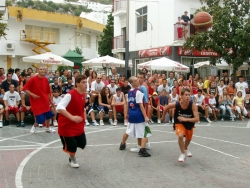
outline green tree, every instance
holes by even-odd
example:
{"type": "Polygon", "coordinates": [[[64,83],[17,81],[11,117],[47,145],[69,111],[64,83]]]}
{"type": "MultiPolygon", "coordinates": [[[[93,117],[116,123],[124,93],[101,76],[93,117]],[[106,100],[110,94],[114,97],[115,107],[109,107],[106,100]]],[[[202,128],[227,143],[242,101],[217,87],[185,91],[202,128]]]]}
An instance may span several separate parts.
{"type": "MultiPolygon", "coordinates": [[[[249,0],[200,0],[202,4],[200,11],[205,11],[209,13],[213,16],[213,24],[212,29],[205,32],[196,32],[195,35],[191,35],[186,41],[183,48],[190,49],[194,48],[197,50],[211,50],[218,53],[227,63],[232,64],[235,71],[245,62],[249,63],[250,51],[249,45],[250,41],[250,20],[249,16],[250,4],[249,0]]],[[[216,61],[220,61],[220,58],[211,56],[210,59],[211,64],[215,65],[216,61]]]]}
{"type": "Polygon", "coordinates": [[[114,19],[112,15],[112,13],[110,13],[108,17],[107,25],[106,26],[103,30],[104,35],[101,35],[101,41],[98,42],[99,46],[98,48],[98,52],[100,56],[104,56],[106,55],[113,56],[112,51],[112,41],[114,30],[114,19]]]}
{"type": "Polygon", "coordinates": [[[74,15],[76,16],[80,16],[80,15],[82,11],[78,9],[74,10],[74,15]]]}
{"type": "Polygon", "coordinates": [[[79,54],[79,55],[83,55],[81,54],[83,53],[81,48],[77,46],[76,45],[75,50],[72,50],[75,52],[79,54]]]}
{"type": "Polygon", "coordinates": [[[1,22],[3,14],[1,12],[0,14],[0,38],[3,37],[6,39],[6,37],[4,37],[8,34],[5,33],[6,28],[7,30],[7,25],[8,24],[4,23],[1,22]]]}

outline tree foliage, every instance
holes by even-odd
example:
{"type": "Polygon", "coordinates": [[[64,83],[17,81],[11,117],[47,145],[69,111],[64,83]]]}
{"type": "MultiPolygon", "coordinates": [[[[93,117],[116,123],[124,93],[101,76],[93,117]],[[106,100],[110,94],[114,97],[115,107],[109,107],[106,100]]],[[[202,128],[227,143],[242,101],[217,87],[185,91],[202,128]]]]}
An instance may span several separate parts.
{"type": "Polygon", "coordinates": [[[42,1],[44,2],[39,1],[25,0],[21,0],[16,3],[18,7],[30,8],[40,10],[51,12],[58,12],[67,14],[71,14],[76,16],[80,16],[81,12],[91,12],[92,10],[85,7],[81,5],[77,6],[78,5],[73,5],[69,3],[63,4],[57,4],[51,1],[42,1]]]}
{"type": "Polygon", "coordinates": [[[6,37],[4,37],[8,34],[5,33],[6,28],[7,30],[7,25],[8,24],[4,23],[1,22],[3,14],[1,12],[0,14],[0,38],[3,37],[6,39],[6,37]]]}
{"type": "Polygon", "coordinates": [[[106,55],[113,56],[112,51],[112,41],[114,30],[114,17],[113,17],[111,12],[108,16],[107,24],[105,28],[103,30],[104,35],[101,35],[101,41],[98,42],[99,46],[98,48],[98,52],[100,56],[104,56],[106,55]]]}
{"type": "MultiPolygon", "coordinates": [[[[205,32],[196,32],[195,35],[191,35],[185,42],[184,47],[188,49],[194,48],[199,51],[204,50],[211,50],[216,52],[227,62],[232,65],[235,70],[239,67],[245,62],[249,63],[250,51],[249,45],[250,41],[250,20],[249,16],[250,4],[249,0],[201,0],[202,6],[198,11],[205,11],[211,14],[213,18],[213,24],[212,28],[205,32]]],[[[210,62],[214,65],[216,61],[220,61],[220,59],[212,56],[210,58],[210,62]]]]}

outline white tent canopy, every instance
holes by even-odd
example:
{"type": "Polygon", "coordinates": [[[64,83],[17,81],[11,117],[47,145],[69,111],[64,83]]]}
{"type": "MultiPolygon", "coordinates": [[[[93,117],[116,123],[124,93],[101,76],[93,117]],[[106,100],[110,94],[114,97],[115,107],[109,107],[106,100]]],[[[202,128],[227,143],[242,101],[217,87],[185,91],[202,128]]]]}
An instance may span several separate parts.
{"type": "MultiPolygon", "coordinates": [[[[221,63],[219,63],[219,62],[215,64],[216,68],[221,69],[222,69],[225,70],[223,69],[233,70],[233,66],[228,64],[225,60],[221,60],[221,63]]],[[[204,61],[206,62],[199,62],[195,64],[194,63],[194,68],[198,68],[204,66],[212,67],[214,65],[210,65],[210,62],[208,61],[204,61]]],[[[248,70],[249,66],[247,63],[243,63],[243,65],[242,66],[237,69],[239,70],[248,70]]]]}
{"type": "Polygon", "coordinates": [[[32,63],[40,63],[45,64],[58,65],[69,66],[73,67],[74,65],[74,63],[73,62],[66,59],[60,56],[54,54],[50,52],[48,52],[41,54],[32,56],[24,57],[22,59],[23,62],[32,63]]]}
{"type": "MultiPolygon", "coordinates": [[[[118,59],[107,55],[108,56],[104,56],[92,59],[82,62],[82,65],[85,66],[97,66],[112,67],[116,67],[125,66],[125,61],[123,60],[118,59]]],[[[132,66],[132,64],[129,65],[132,66]]]]}
{"type": "Polygon", "coordinates": [[[163,70],[167,71],[182,72],[190,72],[190,68],[182,64],[169,59],[165,57],[162,58],[158,59],[142,63],[137,65],[138,66],[136,67],[140,69],[145,68],[153,70],[163,70]]]}

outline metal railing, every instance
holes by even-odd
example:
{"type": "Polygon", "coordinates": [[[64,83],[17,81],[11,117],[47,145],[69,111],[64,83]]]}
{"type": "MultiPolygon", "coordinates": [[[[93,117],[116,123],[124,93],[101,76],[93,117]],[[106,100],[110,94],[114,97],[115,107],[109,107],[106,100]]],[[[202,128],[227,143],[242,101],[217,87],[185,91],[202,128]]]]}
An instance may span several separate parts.
{"type": "Polygon", "coordinates": [[[121,9],[126,9],[127,7],[127,0],[113,0],[113,12],[117,11],[121,9]]]}
{"type": "Polygon", "coordinates": [[[126,39],[125,35],[121,35],[119,36],[113,37],[113,47],[111,48],[116,49],[121,48],[125,48],[125,43],[126,39]]]}
{"type": "Polygon", "coordinates": [[[194,26],[191,24],[184,25],[182,24],[174,24],[174,38],[175,42],[177,40],[186,40],[187,37],[190,37],[190,35],[195,34],[196,30],[194,26]],[[188,32],[185,32],[186,31],[188,32]]]}
{"type": "Polygon", "coordinates": [[[55,45],[56,41],[56,32],[43,31],[37,30],[21,30],[20,33],[20,40],[23,41],[33,42],[42,43],[52,43],[50,44],[54,43],[55,45]]]}

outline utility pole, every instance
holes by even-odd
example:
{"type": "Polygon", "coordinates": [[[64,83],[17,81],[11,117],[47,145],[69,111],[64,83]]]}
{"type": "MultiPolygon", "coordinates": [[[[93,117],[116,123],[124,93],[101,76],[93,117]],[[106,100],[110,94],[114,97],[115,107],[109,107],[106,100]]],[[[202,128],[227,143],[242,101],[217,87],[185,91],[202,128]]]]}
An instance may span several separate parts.
{"type": "Polygon", "coordinates": [[[127,0],[127,8],[126,23],[126,35],[125,50],[125,76],[128,80],[128,73],[129,57],[129,14],[130,4],[130,0],[127,0]]]}

